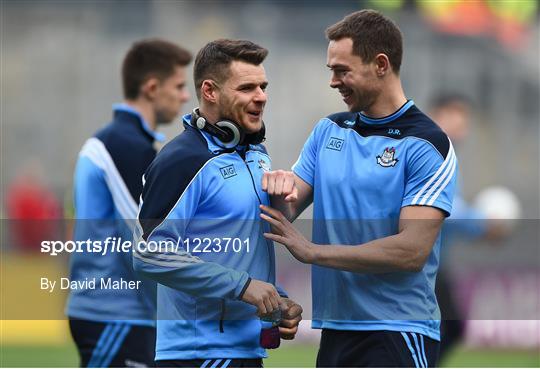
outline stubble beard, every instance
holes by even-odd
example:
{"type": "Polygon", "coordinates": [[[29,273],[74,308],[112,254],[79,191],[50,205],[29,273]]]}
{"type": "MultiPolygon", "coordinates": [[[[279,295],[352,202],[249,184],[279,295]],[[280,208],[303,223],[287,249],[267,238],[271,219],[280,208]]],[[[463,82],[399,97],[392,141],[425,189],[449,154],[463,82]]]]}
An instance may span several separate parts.
{"type": "Polygon", "coordinates": [[[350,108],[350,112],[364,112],[368,110],[374,104],[380,92],[372,90],[365,90],[361,92],[357,92],[358,98],[355,102],[350,108]]]}

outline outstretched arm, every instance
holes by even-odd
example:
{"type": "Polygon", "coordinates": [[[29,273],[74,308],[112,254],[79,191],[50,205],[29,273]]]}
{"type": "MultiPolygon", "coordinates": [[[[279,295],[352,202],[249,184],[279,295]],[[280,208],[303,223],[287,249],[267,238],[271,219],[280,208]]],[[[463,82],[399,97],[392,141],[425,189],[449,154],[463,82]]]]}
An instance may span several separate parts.
{"type": "Polygon", "coordinates": [[[317,245],[310,242],[299,232],[293,226],[280,211],[261,205],[262,212],[261,217],[272,225],[272,233],[266,233],[265,237],[282,244],[288,249],[295,258],[302,262],[343,270],[362,273],[381,273],[402,271],[413,272],[419,271],[423,268],[441,228],[444,218],[444,213],[437,208],[426,206],[407,206],[403,208],[400,215],[399,230],[397,234],[368,242],[364,244],[348,246],[342,245],[317,245]]]}

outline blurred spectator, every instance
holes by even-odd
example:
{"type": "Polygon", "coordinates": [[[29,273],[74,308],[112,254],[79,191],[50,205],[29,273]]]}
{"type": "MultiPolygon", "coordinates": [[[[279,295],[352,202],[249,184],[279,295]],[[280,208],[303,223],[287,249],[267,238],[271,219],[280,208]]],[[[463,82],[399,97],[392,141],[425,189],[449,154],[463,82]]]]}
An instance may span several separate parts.
{"type": "Polygon", "coordinates": [[[440,32],[449,34],[475,36],[483,35],[494,38],[502,45],[512,50],[526,47],[528,39],[534,35],[534,25],[538,10],[538,0],[484,0],[424,1],[420,0],[416,2],[420,11],[426,18],[433,28],[440,32]]]}
{"type": "Polygon", "coordinates": [[[6,189],[6,211],[9,222],[9,228],[13,245],[18,250],[28,252],[34,252],[39,251],[41,241],[48,239],[53,239],[57,236],[58,224],[57,220],[62,217],[61,205],[54,193],[47,186],[41,178],[41,167],[37,161],[28,162],[6,189]]]}
{"type": "MultiPolygon", "coordinates": [[[[444,361],[444,356],[459,342],[463,335],[464,327],[460,311],[453,294],[450,271],[446,262],[447,249],[455,242],[457,238],[465,239],[469,242],[481,239],[495,240],[500,239],[508,234],[509,228],[501,227],[499,222],[491,219],[479,209],[468,204],[463,198],[458,184],[453,203],[453,212],[446,222],[442,232],[443,238],[442,243],[441,262],[436,284],[436,294],[441,312],[441,338],[440,361],[444,361]]],[[[459,146],[468,137],[472,110],[472,102],[464,96],[457,94],[445,94],[432,100],[430,116],[450,138],[459,156],[459,146]]]]}

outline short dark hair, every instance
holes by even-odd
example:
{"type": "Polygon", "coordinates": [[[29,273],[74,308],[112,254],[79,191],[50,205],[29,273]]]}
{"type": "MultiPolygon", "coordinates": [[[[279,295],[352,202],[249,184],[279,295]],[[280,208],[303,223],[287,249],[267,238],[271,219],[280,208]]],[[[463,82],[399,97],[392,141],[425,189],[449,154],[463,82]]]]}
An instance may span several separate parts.
{"type": "Polygon", "coordinates": [[[264,60],[268,54],[268,50],[250,41],[243,40],[219,39],[208,43],[200,50],[196,56],[194,64],[194,80],[197,97],[200,98],[200,89],[204,80],[211,79],[221,83],[229,77],[229,66],[234,61],[243,61],[255,65],[260,65],[264,60]]]}
{"type": "Polygon", "coordinates": [[[403,39],[401,31],[393,21],[375,10],[365,9],[348,15],[340,21],[326,29],[326,37],[330,40],[337,41],[344,38],[351,38],[353,42],[353,54],[360,56],[365,63],[371,62],[379,52],[386,54],[395,73],[399,74],[402,60],[403,50],[403,39]]]}
{"type": "Polygon", "coordinates": [[[433,97],[430,99],[429,104],[430,108],[434,110],[440,109],[449,106],[460,105],[466,107],[472,107],[474,104],[473,100],[469,97],[467,95],[456,92],[446,92],[433,97]]]}
{"type": "Polygon", "coordinates": [[[126,55],[123,62],[122,69],[122,76],[124,96],[127,99],[134,99],[138,97],[141,85],[149,78],[154,77],[163,80],[172,75],[176,66],[186,66],[192,61],[192,56],[190,52],[183,48],[171,42],[159,39],[146,39],[134,43],[126,55]]]}

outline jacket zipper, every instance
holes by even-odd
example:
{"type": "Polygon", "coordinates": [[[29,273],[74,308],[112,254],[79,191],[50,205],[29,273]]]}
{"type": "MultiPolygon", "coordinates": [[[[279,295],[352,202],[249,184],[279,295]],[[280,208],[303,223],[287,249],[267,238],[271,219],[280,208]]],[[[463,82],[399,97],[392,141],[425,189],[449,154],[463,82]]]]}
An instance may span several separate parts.
{"type": "Polygon", "coordinates": [[[250,175],[252,186],[260,204],[262,205],[262,201],[257,191],[257,187],[256,187],[252,172],[251,171],[248,164],[245,159],[245,157],[244,156],[243,161],[250,175]]]}
{"type": "MultiPolygon", "coordinates": [[[[251,171],[248,164],[245,159],[247,159],[241,155],[240,155],[250,175],[251,180],[254,191],[260,204],[262,204],[262,201],[257,191],[257,187],[256,187],[252,172],[251,171]]],[[[224,326],[225,310],[226,312],[225,305],[225,299],[221,300],[221,315],[219,325],[219,329],[220,333],[224,333],[224,326]]]]}
{"type": "MultiPolygon", "coordinates": [[[[251,171],[249,167],[248,163],[245,159],[247,158],[247,153],[248,151],[247,150],[244,157],[242,157],[242,158],[250,175],[252,181],[252,185],[259,202],[261,205],[263,204],[261,199],[257,191],[257,187],[256,187],[252,172],[251,171]]],[[[269,247],[267,247],[267,249],[269,260],[271,260],[273,259],[273,255],[269,247]]],[[[252,162],[254,161],[249,161],[252,162]]]]}

